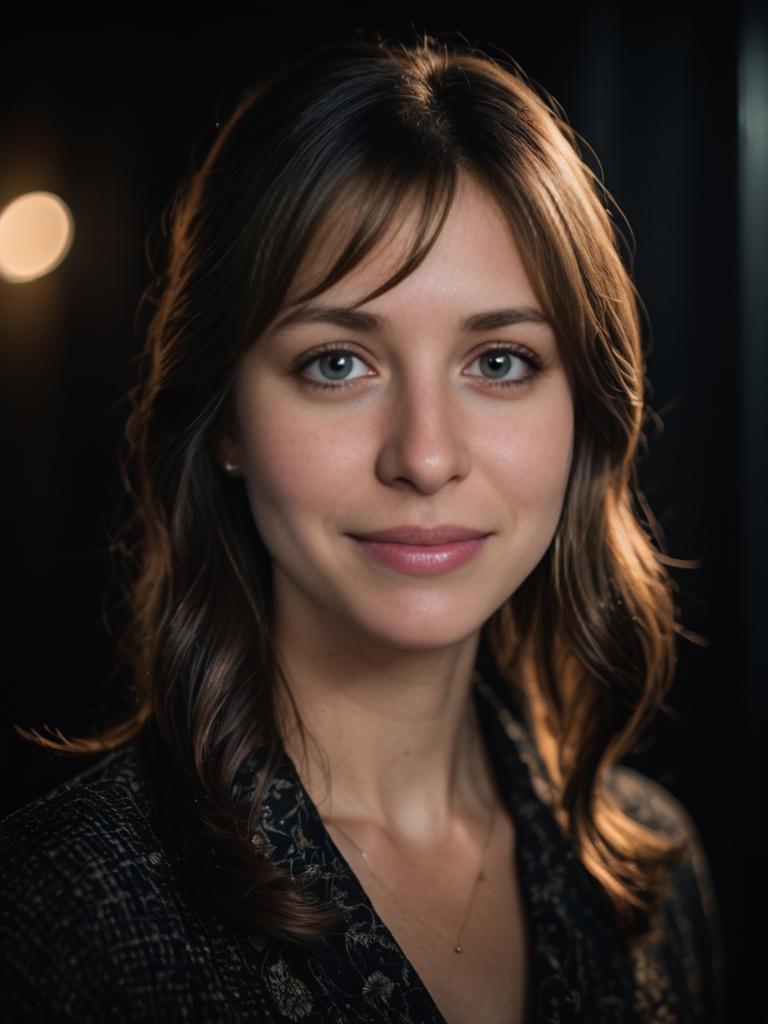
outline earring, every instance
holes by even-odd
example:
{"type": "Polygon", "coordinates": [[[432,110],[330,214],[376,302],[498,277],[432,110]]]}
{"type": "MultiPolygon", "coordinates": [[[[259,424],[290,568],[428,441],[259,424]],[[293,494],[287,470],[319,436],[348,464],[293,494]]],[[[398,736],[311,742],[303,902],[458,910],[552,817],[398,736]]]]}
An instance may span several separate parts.
{"type": "Polygon", "coordinates": [[[239,468],[236,464],[228,461],[225,461],[222,465],[226,472],[232,475],[236,474],[239,468]]]}

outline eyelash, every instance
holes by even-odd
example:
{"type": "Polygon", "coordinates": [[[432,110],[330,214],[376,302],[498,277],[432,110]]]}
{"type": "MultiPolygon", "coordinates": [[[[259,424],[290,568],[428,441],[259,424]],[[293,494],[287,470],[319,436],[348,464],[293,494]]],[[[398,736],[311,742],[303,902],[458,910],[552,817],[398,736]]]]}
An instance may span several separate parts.
{"type": "MultiPolygon", "coordinates": [[[[354,351],[342,347],[334,342],[312,351],[292,366],[291,373],[305,385],[326,390],[342,390],[365,378],[359,378],[333,383],[317,381],[303,376],[304,370],[322,356],[333,355],[350,355],[362,360],[354,351]]],[[[518,387],[529,384],[541,372],[543,364],[539,357],[527,349],[512,345],[507,344],[489,346],[474,358],[478,359],[490,353],[510,354],[521,358],[529,367],[529,372],[522,378],[508,381],[487,379],[486,383],[493,387],[518,387]]]]}

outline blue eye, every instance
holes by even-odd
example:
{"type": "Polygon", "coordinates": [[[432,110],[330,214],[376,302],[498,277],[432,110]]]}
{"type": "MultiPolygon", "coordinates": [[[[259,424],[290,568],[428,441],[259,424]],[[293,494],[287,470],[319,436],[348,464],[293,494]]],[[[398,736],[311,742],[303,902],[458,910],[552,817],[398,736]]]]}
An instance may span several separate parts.
{"type": "MultiPolygon", "coordinates": [[[[355,381],[370,375],[364,374],[360,377],[349,377],[348,372],[353,360],[361,358],[351,351],[333,343],[315,350],[299,360],[292,369],[291,373],[307,386],[335,390],[353,386],[355,381]],[[320,381],[307,376],[304,371],[313,364],[322,362],[331,367],[331,372],[339,374],[335,383],[331,380],[320,381]]],[[[473,360],[473,364],[487,359],[492,372],[499,376],[485,378],[485,383],[492,387],[517,387],[529,384],[542,369],[541,359],[529,350],[517,346],[505,345],[496,345],[488,348],[473,360]],[[510,370],[510,364],[514,368],[514,360],[522,361],[529,367],[525,375],[507,379],[502,379],[510,370]]]]}
{"type": "Polygon", "coordinates": [[[349,370],[353,360],[360,359],[355,354],[347,350],[339,348],[335,348],[328,350],[322,351],[320,355],[316,355],[310,358],[297,368],[303,370],[314,363],[322,363],[331,368],[332,373],[338,373],[343,375],[336,378],[337,384],[327,381],[319,381],[302,376],[302,382],[307,383],[311,386],[328,387],[335,390],[339,385],[343,387],[348,385],[351,381],[348,376],[349,370]]]}
{"type": "Polygon", "coordinates": [[[530,382],[538,373],[541,369],[542,363],[533,353],[510,346],[495,346],[485,350],[474,362],[488,360],[494,374],[500,375],[488,380],[490,384],[500,386],[521,386],[530,382]],[[506,380],[502,379],[503,375],[509,372],[510,359],[516,359],[525,363],[528,367],[528,371],[524,376],[506,380]]]}

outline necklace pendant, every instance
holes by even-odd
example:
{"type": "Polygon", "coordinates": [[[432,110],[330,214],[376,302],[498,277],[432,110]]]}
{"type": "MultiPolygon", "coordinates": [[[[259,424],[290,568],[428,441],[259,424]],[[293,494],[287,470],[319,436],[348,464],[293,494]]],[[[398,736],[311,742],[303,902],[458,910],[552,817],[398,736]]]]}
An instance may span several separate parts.
{"type": "Polygon", "coordinates": [[[457,943],[454,948],[455,952],[458,953],[462,952],[462,949],[461,945],[457,943]]]}

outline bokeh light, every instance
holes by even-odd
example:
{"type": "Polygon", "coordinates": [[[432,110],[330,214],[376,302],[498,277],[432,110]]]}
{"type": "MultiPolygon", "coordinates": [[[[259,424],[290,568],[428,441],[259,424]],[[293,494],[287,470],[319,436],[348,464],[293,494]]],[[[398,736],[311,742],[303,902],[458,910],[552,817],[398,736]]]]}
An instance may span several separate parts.
{"type": "Polygon", "coordinates": [[[74,234],[74,222],[70,210],[60,197],[48,191],[37,191],[22,195],[7,204],[0,213],[0,276],[11,283],[23,283],[31,281],[51,272],[62,262],[71,247],[74,234]]]}

